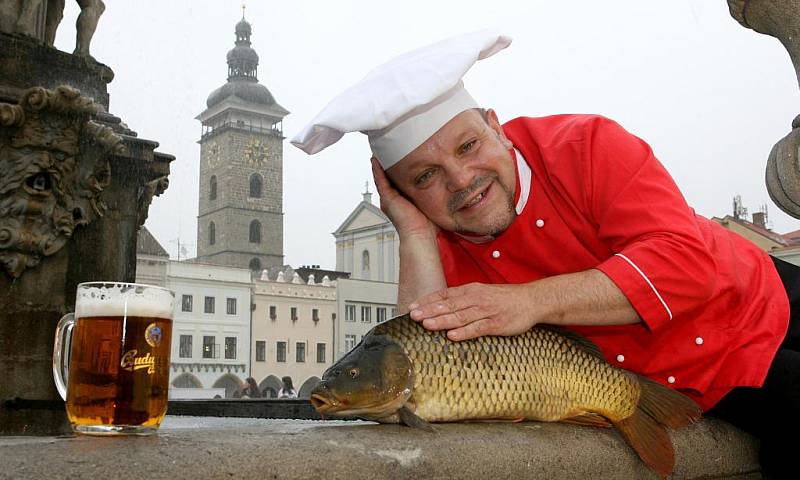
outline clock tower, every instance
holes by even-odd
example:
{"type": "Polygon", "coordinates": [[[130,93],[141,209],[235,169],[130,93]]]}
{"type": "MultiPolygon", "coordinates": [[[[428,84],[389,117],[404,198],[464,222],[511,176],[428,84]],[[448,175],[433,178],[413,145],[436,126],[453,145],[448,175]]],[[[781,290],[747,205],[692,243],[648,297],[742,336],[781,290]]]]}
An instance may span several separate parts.
{"type": "Polygon", "coordinates": [[[250,269],[256,271],[271,266],[283,264],[282,155],[282,120],[289,112],[277,103],[267,88],[259,83],[257,77],[258,55],[251,46],[252,26],[243,18],[235,27],[235,47],[227,53],[228,73],[227,83],[210,94],[207,100],[207,109],[196,117],[202,124],[199,197],[198,234],[197,241],[198,261],[250,269]]]}

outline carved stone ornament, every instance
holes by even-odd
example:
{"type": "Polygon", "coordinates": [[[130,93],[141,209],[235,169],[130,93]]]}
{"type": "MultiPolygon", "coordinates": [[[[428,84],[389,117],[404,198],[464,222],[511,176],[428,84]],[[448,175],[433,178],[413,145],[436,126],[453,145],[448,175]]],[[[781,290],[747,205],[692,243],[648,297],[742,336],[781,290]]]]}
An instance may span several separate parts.
{"type": "MultiPolygon", "coordinates": [[[[772,36],[780,40],[786,49],[794,66],[797,78],[800,84],[800,0],[728,0],[730,14],[743,26],[763,34],[772,36]]],[[[796,218],[800,218],[800,161],[798,157],[800,146],[800,114],[792,121],[792,131],[776,143],[769,155],[766,171],[766,184],[770,197],[783,211],[796,218]]]]}
{"type": "Polygon", "coordinates": [[[163,176],[150,181],[140,188],[138,198],[138,226],[141,227],[146,221],[148,214],[150,205],[154,196],[159,196],[166,191],[169,185],[169,181],[167,176],[163,176]]]}
{"type": "Polygon", "coordinates": [[[10,276],[18,278],[26,268],[37,265],[42,257],[52,255],[64,246],[78,226],[86,225],[104,214],[106,207],[100,195],[110,181],[109,153],[122,154],[125,149],[121,138],[108,127],[95,123],[90,119],[102,109],[74,88],[62,86],[52,90],[36,87],[23,93],[17,105],[0,103],[0,262],[10,276]]]}

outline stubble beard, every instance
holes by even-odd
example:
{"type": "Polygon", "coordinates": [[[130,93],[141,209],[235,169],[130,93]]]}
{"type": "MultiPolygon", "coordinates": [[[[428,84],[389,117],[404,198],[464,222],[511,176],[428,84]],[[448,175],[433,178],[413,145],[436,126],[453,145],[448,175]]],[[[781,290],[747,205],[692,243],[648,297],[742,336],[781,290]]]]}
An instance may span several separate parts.
{"type": "Polygon", "coordinates": [[[450,215],[454,223],[454,231],[458,233],[469,234],[475,234],[495,236],[503,232],[509,227],[516,217],[516,212],[514,204],[514,192],[499,180],[499,176],[495,173],[476,179],[470,186],[463,190],[454,194],[448,203],[450,215]],[[485,187],[487,183],[493,182],[503,190],[505,203],[504,207],[500,212],[493,214],[480,225],[470,228],[466,227],[458,221],[455,214],[458,208],[472,193],[485,187]]]}

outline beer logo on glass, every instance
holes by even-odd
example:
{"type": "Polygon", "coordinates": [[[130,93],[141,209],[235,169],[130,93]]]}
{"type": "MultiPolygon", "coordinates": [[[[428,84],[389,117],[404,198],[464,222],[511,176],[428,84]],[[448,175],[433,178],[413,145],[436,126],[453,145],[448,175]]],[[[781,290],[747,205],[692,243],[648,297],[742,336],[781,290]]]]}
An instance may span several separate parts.
{"type": "Polygon", "coordinates": [[[147,343],[152,347],[156,347],[161,344],[162,336],[162,330],[155,323],[151,323],[145,330],[145,338],[147,343]]]}
{"type": "Polygon", "coordinates": [[[138,370],[146,369],[148,374],[151,374],[155,372],[155,357],[151,356],[149,352],[142,356],[137,356],[138,351],[134,349],[126,352],[123,356],[120,362],[120,366],[125,370],[131,372],[138,370]]]}

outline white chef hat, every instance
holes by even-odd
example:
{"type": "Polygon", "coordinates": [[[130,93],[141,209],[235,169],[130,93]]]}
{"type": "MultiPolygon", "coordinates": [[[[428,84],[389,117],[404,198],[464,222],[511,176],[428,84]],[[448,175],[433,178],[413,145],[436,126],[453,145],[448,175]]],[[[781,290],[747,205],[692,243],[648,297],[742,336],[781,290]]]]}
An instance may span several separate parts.
{"type": "Polygon", "coordinates": [[[452,38],[402,55],[376,68],[359,82],[336,97],[300,132],[292,138],[291,143],[309,154],[314,154],[338,141],[345,133],[357,131],[367,134],[372,151],[379,160],[384,169],[388,169],[424,142],[456,115],[466,110],[479,106],[464,88],[461,78],[477,60],[486,58],[507,47],[512,39],[489,29],[452,38]]]}

